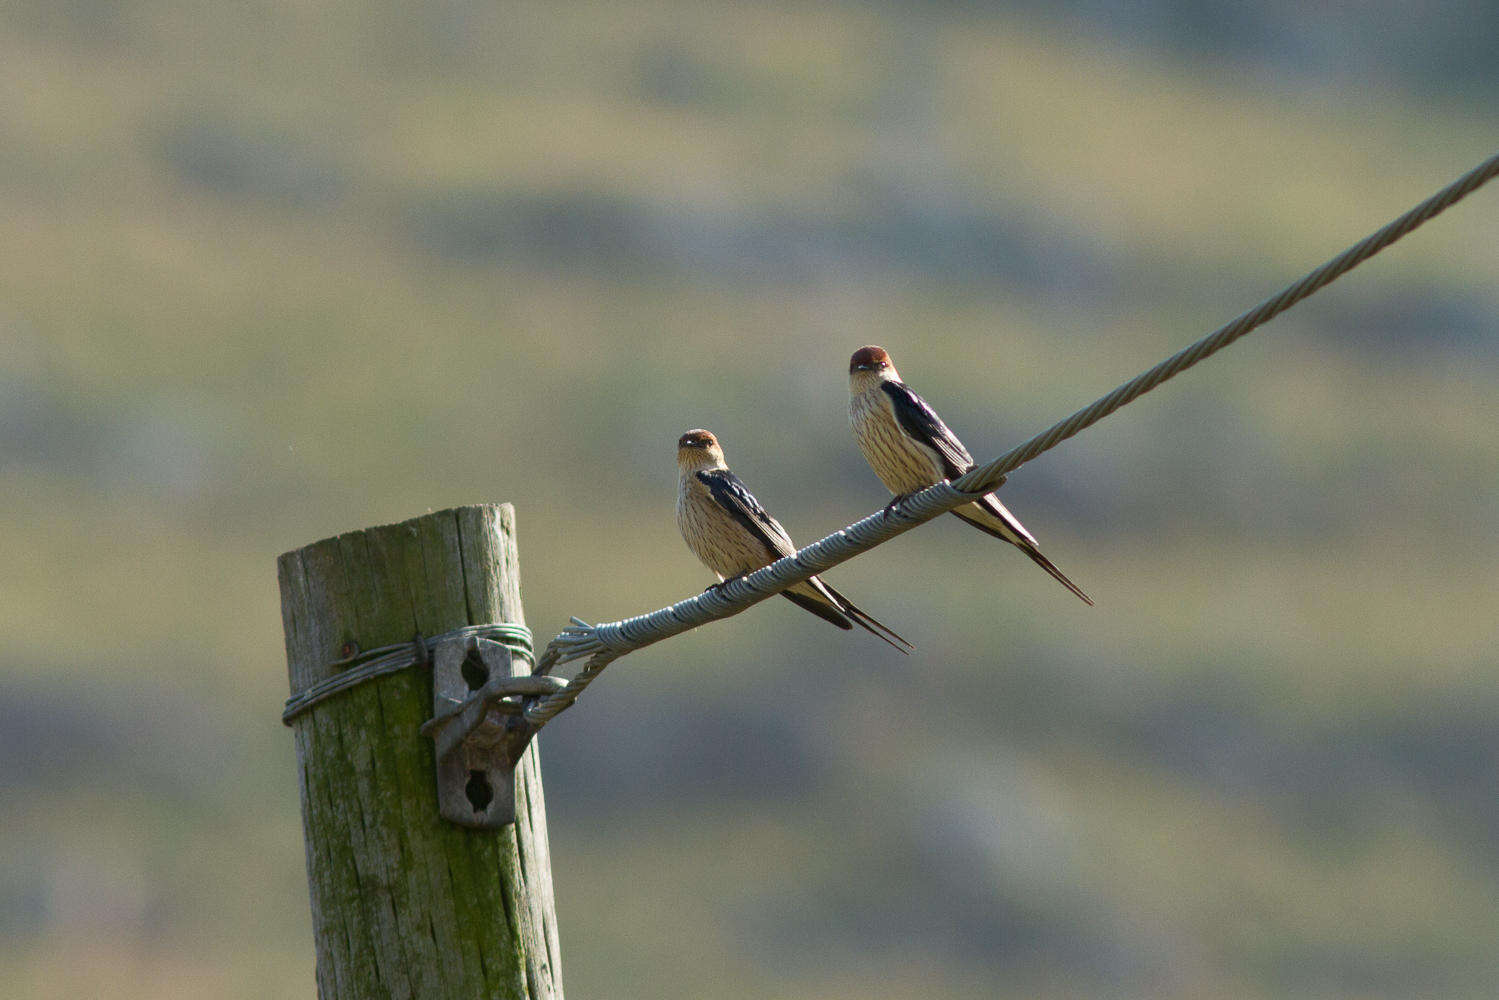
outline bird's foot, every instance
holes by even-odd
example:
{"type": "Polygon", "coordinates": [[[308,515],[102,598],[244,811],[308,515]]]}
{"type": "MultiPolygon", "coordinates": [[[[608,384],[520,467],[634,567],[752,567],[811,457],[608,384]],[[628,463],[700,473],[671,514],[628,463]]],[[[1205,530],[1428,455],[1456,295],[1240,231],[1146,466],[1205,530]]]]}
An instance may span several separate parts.
{"type": "Polygon", "coordinates": [[[882,510],[883,516],[888,517],[894,513],[894,509],[898,504],[907,499],[914,494],[914,491],[895,495],[890,502],[886,504],[882,510]]]}
{"type": "Polygon", "coordinates": [[[748,575],[747,573],[740,573],[705,588],[705,593],[711,592],[720,593],[731,583],[741,579],[748,575]]]}

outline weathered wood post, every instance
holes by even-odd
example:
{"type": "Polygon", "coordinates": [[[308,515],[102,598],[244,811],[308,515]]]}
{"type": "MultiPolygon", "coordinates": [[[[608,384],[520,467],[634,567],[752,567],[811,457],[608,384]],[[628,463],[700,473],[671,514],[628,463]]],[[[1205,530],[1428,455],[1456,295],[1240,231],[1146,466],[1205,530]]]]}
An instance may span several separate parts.
{"type": "MultiPolygon", "coordinates": [[[[534,740],[516,768],[516,823],[497,830],[468,829],[440,819],[434,787],[434,743],[418,733],[433,711],[431,670],[412,667],[344,689],[293,719],[316,950],[318,995],[323,1000],[418,998],[561,1000],[563,995],[543,796],[534,740]]],[[[283,555],[277,561],[292,695],[329,678],[352,652],[433,636],[467,625],[523,622],[513,508],[506,504],[462,507],[330,538],[283,555]]],[[[515,657],[514,672],[529,672],[524,657],[515,657]]]]}

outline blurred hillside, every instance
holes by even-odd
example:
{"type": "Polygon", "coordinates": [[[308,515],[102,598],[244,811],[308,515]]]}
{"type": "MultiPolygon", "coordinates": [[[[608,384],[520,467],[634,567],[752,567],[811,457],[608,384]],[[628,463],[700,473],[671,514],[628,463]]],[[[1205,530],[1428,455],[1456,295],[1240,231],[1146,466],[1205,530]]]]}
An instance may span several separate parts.
{"type": "MultiPolygon", "coordinates": [[[[313,967],[273,557],[317,538],[462,502],[514,501],[519,513],[526,613],[542,641],[573,615],[606,620],[660,607],[711,582],[675,536],[673,442],[684,428],[712,427],[734,466],[799,540],[812,540],[887,501],[847,435],[844,369],[854,347],[878,342],[982,458],[992,457],[1264,297],[1491,154],[1499,123],[1492,10],[1457,0],[1307,11],[1289,3],[839,4],[297,4],[18,0],[0,13],[0,600],[0,993],[19,998],[309,997],[313,967]]],[[[566,982],[575,997],[1487,997],[1499,975],[1499,615],[1499,255],[1497,194],[1485,191],[1262,332],[1012,476],[1005,499],[1100,607],[1087,610],[1018,555],[947,518],[835,571],[835,583],[918,645],[909,660],[776,602],[624,660],[542,738],[566,982]],[[786,701],[803,690],[831,706],[813,723],[786,701]]]]}

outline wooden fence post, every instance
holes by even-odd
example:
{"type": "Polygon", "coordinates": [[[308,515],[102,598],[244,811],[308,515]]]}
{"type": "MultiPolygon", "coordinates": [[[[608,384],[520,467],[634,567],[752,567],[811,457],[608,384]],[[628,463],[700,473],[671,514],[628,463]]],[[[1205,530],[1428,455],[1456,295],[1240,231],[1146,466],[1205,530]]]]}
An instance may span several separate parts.
{"type": "MultiPolygon", "coordinates": [[[[497,831],[470,830],[439,819],[435,792],[433,743],[417,731],[433,712],[430,669],[414,666],[342,691],[293,719],[315,941],[319,1000],[414,998],[563,1000],[543,795],[534,739],[516,769],[516,823],[497,831]]],[[[332,663],[355,651],[408,641],[418,632],[429,637],[469,624],[523,623],[513,508],[505,504],[466,506],[327,539],[279,557],[278,568],[290,681],[293,695],[333,675],[332,663]]],[[[515,671],[529,671],[523,657],[515,657],[515,671]]]]}

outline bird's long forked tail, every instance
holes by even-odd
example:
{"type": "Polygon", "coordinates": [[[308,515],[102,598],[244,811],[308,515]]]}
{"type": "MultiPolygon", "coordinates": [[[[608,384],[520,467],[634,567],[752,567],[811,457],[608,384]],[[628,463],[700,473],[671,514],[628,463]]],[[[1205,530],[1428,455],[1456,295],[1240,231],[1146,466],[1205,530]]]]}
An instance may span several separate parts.
{"type": "Polygon", "coordinates": [[[915,649],[914,645],[854,604],[845,596],[821,580],[823,587],[840,603],[840,609],[851,621],[904,654],[908,654],[915,649]]]}
{"type": "MultiPolygon", "coordinates": [[[[994,537],[1010,543],[1018,548],[1039,566],[1071,592],[1090,606],[1095,606],[1095,602],[1052,563],[1036,546],[1028,537],[1022,536],[1007,524],[1008,532],[1003,532],[975,517],[966,515],[966,508],[959,508],[949,512],[965,522],[994,537]]],[[[996,502],[995,506],[1008,515],[1008,511],[996,502]]],[[[994,512],[985,510],[986,515],[994,516],[994,512]]],[[[1013,515],[1008,516],[1013,520],[1013,515]]]]}
{"type": "Polygon", "coordinates": [[[1095,602],[1053,564],[1047,557],[1033,546],[1017,546],[1034,562],[1050,574],[1055,579],[1089,606],[1095,606],[1095,602]]]}

